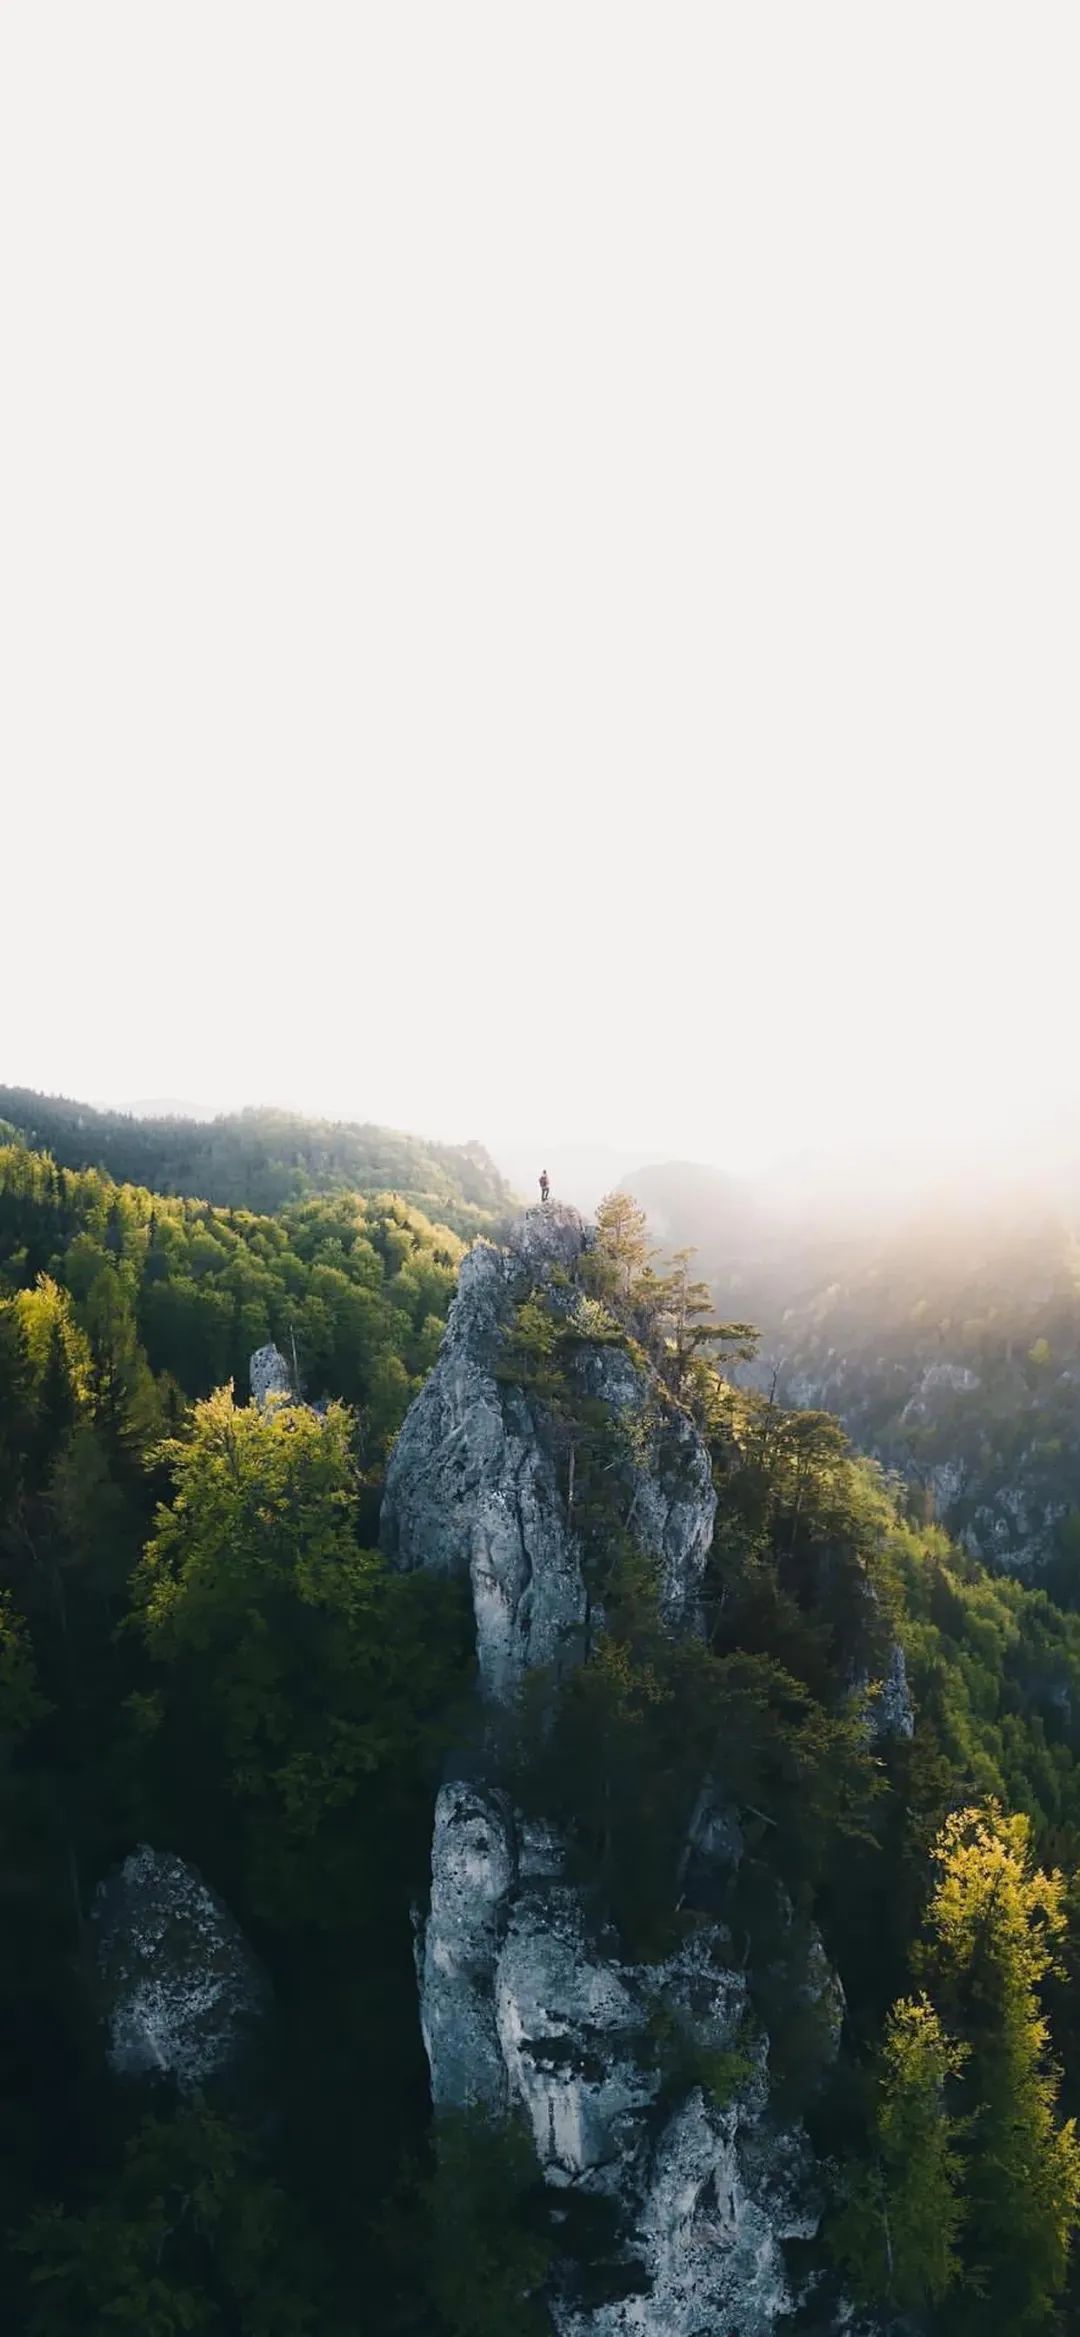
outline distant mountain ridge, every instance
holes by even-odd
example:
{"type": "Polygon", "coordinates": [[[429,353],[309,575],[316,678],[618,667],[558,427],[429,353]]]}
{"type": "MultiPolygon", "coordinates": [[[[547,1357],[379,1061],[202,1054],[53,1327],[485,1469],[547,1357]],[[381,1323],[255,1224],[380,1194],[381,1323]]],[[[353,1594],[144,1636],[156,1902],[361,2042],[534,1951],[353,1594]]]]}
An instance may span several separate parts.
{"type": "Polygon", "coordinates": [[[255,1107],[207,1120],[177,1115],[147,1116],[100,1110],[71,1098],[0,1086],[0,1120],[11,1125],[26,1143],[50,1153],[63,1168],[102,1168],[118,1182],[137,1184],[158,1192],[268,1213],[307,1195],[348,1189],[366,1194],[391,1191],[465,1237],[492,1229],[514,1205],[514,1192],[482,1144],[449,1145],[373,1124],[319,1120],[271,1107],[255,1107]]]}
{"type": "Polygon", "coordinates": [[[763,1340],[749,1377],[784,1404],[828,1410],[839,1417],[856,1445],[907,1479],[919,1515],[941,1520],[973,1557],[1042,1582],[1066,1605],[1080,1605],[1080,1243],[1077,1208],[1047,1185],[944,1183],[904,1208],[892,1197],[865,1196],[847,1220],[811,1189],[801,1208],[788,1196],[784,1207],[720,1172],[693,1164],[671,1163],[639,1171],[625,1180],[664,1247],[693,1246],[720,1311],[754,1321],[763,1340]]]}
{"type": "Polygon", "coordinates": [[[701,1250],[737,1244],[741,1249],[763,1237],[766,1218],[750,1182],[705,1163],[673,1161],[646,1165],[629,1173],[621,1182],[644,1209],[661,1239],[701,1250]]]}

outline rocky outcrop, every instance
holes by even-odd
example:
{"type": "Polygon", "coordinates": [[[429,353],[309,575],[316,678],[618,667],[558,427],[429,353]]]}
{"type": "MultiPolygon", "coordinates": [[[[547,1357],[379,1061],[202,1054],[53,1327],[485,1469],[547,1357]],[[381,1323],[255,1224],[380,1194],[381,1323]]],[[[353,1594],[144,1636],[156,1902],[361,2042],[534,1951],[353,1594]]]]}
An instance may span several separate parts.
{"type": "Polygon", "coordinates": [[[915,1734],[915,1718],[907,1672],[905,1652],[901,1643],[897,1640],[893,1645],[888,1665],[873,1712],[874,1733],[880,1739],[898,1738],[910,1740],[915,1734]]]}
{"type": "Polygon", "coordinates": [[[98,1886],[92,1910],[99,1984],[108,2037],[108,2059],[116,2076],[172,2078],[183,2091],[199,2088],[242,2067],[269,2002],[266,1982],[234,1918],[196,1871],[177,1857],[142,1845],[98,1886]]]}
{"type": "Polygon", "coordinates": [[[252,1403],[264,1411],[272,1402],[291,1402],[294,1393],[291,1373],[287,1361],[273,1343],[268,1343],[252,1352],[249,1363],[249,1377],[252,1403]]]}
{"type": "Polygon", "coordinates": [[[924,1368],[917,1386],[900,1413],[900,1424],[905,1427],[920,1425],[932,1419],[936,1402],[943,1396],[974,1393],[982,1385],[977,1374],[960,1362],[938,1359],[924,1368]]]}
{"type": "Polygon", "coordinates": [[[513,1846],[513,1813],[507,1796],[458,1783],[444,1787],[436,1804],[429,1912],[418,1956],[422,2030],[436,2109],[474,2105],[500,2109],[507,2107],[508,2087],[495,2020],[495,1974],[516,1867],[513,1846]]]}
{"type": "Polygon", "coordinates": [[[552,1203],[523,1213],[502,1248],[482,1241],[465,1257],[437,1365],[406,1417],[390,1463],[382,1514],[382,1543],[393,1563],[404,1568],[422,1566],[468,1578],[472,1588],[481,1690],[493,1702],[510,1700],[528,1669],[546,1665],[560,1672],[582,1659],[594,1620],[575,1505],[572,1452],[527,1389],[501,1375],[502,1342],[517,1304],[538,1289],[553,1309],[582,1323],[574,1367],[582,1397],[600,1403],[622,1427],[625,1447],[619,1478],[627,1528],[656,1572],[662,1615],[675,1627],[693,1626],[716,1508],[708,1455],[688,1416],[669,1398],[654,1375],[622,1345],[588,1335],[589,1319],[575,1275],[592,1237],[576,1210],[552,1203]]]}
{"type": "Polygon", "coordinates": [[[957,1536],[969,1554],[985,1564],[1037,1580],[1040,1572],[1054,1558],[1059,1530],[1069,1513],[1067,1500],[1052,1498],[1044,1491],[1037,1493],[1022,1486],[1001,1486],[991,1500],[979,1504],[957,1536]]]}
{"type": "MultiPolygon", "coordinates": [[[[567,1880],[563,1847],[551,1829],[523,1820],[499,1790],[461,1780],[443,1787],[436,1810],[430,1911],[420,1951],[422,2019],[436,2109],[477,2106],[526,2116],[548,2186],[609,2201],[616,2212],[622,2295],[584,2304],[565,2270],[550,2300],[554,2324],[567,2337],[716,2337],[767,2337],[792,2304],[781,2243],[815,2231],[818,2211],[803,2138],[770,2118],[766,2041],[750,2029],[747,1981],[724,1925],[706,1921],[689,1932],[676,1953],[654,1965],[623,1962],[612,1939],[593,1935],[579,1890],[567,1880]]],[[[821,1956],[804,1984],[828,1994],[836,1985],[821,1956]]]]}
{"type": "Polygon", "coordinates": [[[873,1742],[879,1743],[894,1739],[911,1739],[915,1732],[915,1714],[903,1644],[891,1637],[882,1648],[880,1641],[881,1610],[878,1600],[871,1593],[867,1599],[868,1639],[878,1642],[873,1672],[861,1663],[849,1674],[849,1690],[853,1700],[864,1704],[866,1733],[873,1742]]]}
{"type": "MultiPolygon", "coordinates": [[[[661,1617],[672,1632],[694,1632],[716,1508],[708,1453],[691,1419],[666,1391],[642,1353],[589,1293],[592,1232],[574,1211],[554,1204],[524,1213],[502,1246],[479,1242],[464,1260],[438,1363],[405,1420],[388,1472],[381,1539],[395,1566],[432,1568],[470,1582],[481,1689],[492,1717],[482,1744],[443,1786],[435,1811],[430,1904],[416,1941],[421,2017],[436,2112],[473,2108],[527,2119],[558,2224],[576,2197],[602,2204],[614,2230],[611,2280],[584,2295],[569,2252],[557,2257],[547,2301],[560,2337],[767,2337],[793,2305],[782,2244],[816,2229],[818,2208],[804,2139],[771,2113],[768,2040],[751,2020],[747,1975],[723,1919],[727,1890],[744,1854],[742,1827],[718,1777],[702,1780],[676,1884],[685,1931],[677,1951],[655,1964],[630,1963],[568,1866],[566,1846],[551,1826],[524,1817],[498,1779],[499,1707],[513,1701],[526,1674],[540,1665],[560,1674],[584,1660],[602,1618],[596,1585],[605,1570],[575,1471],[576,1423],[606,1423],[602,1477],[615,1530],[651,1565],[661,1617]],[[542,1373],[512,1362],[523,1302],[539,1300],[543,1325],[561,1328],[559,1400],[542,1373]]],[[[844,2002],[815,1934],[778,1981],[819,2008],[823,2057],[835,2048],[844,2002]]]]}

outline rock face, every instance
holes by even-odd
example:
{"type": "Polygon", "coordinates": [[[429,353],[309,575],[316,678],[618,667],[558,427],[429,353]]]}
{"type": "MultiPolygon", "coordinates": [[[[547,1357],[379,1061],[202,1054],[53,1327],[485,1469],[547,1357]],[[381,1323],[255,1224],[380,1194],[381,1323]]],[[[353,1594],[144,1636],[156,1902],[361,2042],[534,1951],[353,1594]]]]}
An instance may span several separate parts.
{"type": "MultiPolygon", "coordinates": [[[[566,2337],[693,2337],[767,2337],[793,2306],[780,2243],[815,2232],[817,2211],[802,2137],[769,2119],[766,2041],[747,2039],[747,1984],[723,1924],[702,1923],[664,1963],[636,1965],[620,1961],[613,1942],[592,1937],[578,1889],[566,1881],[562,1846],[551,1830],[522,1820],[499,1790],[460,1781],[443,1787],[436,1809],[430,1912],[420,1951],[422,2022],[436,2108],[517,2109],[527,2117],[548,2186],[608,2200],[617,2214],[621,2268],[637,2291],[585,2306],[565,2273],[550,2301],[554,2325],[566,2337]]],[[[835,1986],[822,1957],[821,1989],[835,1986]]]]}
{"type": "MultiPolygon", "coordinates": [[[[877,1687],[867,1714],[868,1732],[872,1740],[879,1743],[892,1739],[911,1739],[915,1733],[915,1713],[908,1676],[905,1652],[900,1640],[890,1639],[880,1654],[880,1662],[876,1665],[877,1687]]],[[[871,1673],[861,1664],[850,1676],[850,1688],[855,1697],[864,1697],[870,1686],[871,1673]]],[[[877,1602],[872,1600],[869,1604],[869,1615],[875,1619],[881,1615],[877,1602]]]]}
{"type": "Polygon", "coordinates": [[[141,1845],[98,1887],[92,1911],[99,1978],[108,2033],[108,2058],[115,2074],[125,2077],[168,2076],[185,2092],[227,2074],[242,2063],[269,2001],[266,1983],[233,1917],[192,1867],[175,1857],[141,1845]]]}
{"type": "Polygon", "coordinates": [[[249,1363],[249,1376],[252,1402],[264,1410],[272,1400],[289,1401],[293,1396],[292,1378],[287,1361],[272,1342],[253,1351],[249,1363]]]}
{"type": "Polygon", "coordinates": [[[874,1715],[875,1734],[880,1738],[894,1738],[911,1739],[915,1732],[915,1719],[903,1646],[897,1641],[893,1646],[888,1667],[882,1681],[881,1690],[874,1715]]]}
{"type": "MultiPolygon", "coordinates": [[[[382,1515],[382,1544],[395,1564],[468,1576],[472,1586],[481,1692],[496,1702],[511,1698],[527,1670],[543,1664],[564,1670],[585,1654],[591,1620],[569,1457],[558,1449],[529,1395],[497,1376],[500,1340],[518,1302],[538,1285],[568,1315],[581,1302],[572,1277],[591,1240],[579,1213],[563,1204],[526,1211],[503,1249],[479,1242],[464,1260],[438,1363],[407,1416],[390,1462],[382,1515]]],[[[657,1569],[662,1611],[671,1624],[692,1625],[712,1534],[716,1504],[707,1452],[685,1414],[623,1348],[583,1337],[577,1366],[582,1394],[607,1406],[627,1432],[626,1509],[636,1541],[657,1569]]]]}
{"type": "MultiPolygon", "coordinates": [[[[748,2026],[747,1981],[720,1916],[724,1879],[742,1858],[742,1832],[717,1779],[705,1779],[690,1824],[680,1884],[698,1916],[675,1955],[653,1966],[626,1962],[614,1934],[598,1927],[554,1829],[523,1817],[492,1774],[488,1754],[443,1785],[435,1812],[430,1907],[416,1944],[423,2032],[436,2111],[473,2106],[525,2116],[550,2190],[609,2202],[618,2272],[606,2301],[585,2300],[568,2257],[553,2274],[549,2311],[562,2337],[768,2337],[792,2305],[781,2243],[813,2234],[818,2216],[803,2139],[770,2114],[767,2040],[748,2026]]],[[[708,1454],[693,1424],[634,1349],[604,1337],[579,1272],[593,1237],[574,1210],[552,1205],[525,1213],[502,1248],[479,1243],[465,1260],[438,1363],[406,1418],[389,1468],[381,1533],[392,1562],[458,1574],[471,1582],[481,1689],[490,1706],[510,1701],[531,1667],[569,1668],[587,1657],[596,1611],[568,1453],[536,1397],[499,1367],[504,1334],[522,1300],[539,1291],[547,1308],[573,1324],[574,1389],[614,1423],[619,1521],[652,1563],[662,1614],[671,1630],[694,1631],[716,1507],[708,1454]]],[[[822,1955],[801,1983],[832,2012],[835,1982],[822,1955]]]]}
{"type": "Polygon", "coordinates": [[[978,1390],[981,1383],[976,1373],[962,1363],[939,1359],[925,1367],[915,1390],[899,1415],[903,1426],[922,1424],[933,1417],[935,1401],[944,1395],[971,1393],[978,1390]]]}

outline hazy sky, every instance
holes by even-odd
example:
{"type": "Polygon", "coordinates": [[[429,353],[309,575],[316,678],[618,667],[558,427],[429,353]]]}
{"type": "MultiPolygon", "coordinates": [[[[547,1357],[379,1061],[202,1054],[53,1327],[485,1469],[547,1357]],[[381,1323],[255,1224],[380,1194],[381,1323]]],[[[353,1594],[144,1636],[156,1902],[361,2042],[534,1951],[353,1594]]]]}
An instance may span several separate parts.
{"type": "Polygon", "coordinates": [[[1077,1104],[1080,12],[1067,5],[917,4],[519,0],[0,0],[0,847],[3,853],[0,1078],[102,1098],[276,1099],[455,1136],[580,1139],[739,1163],[834,1141],[986,1140],[1077,1104]]]}

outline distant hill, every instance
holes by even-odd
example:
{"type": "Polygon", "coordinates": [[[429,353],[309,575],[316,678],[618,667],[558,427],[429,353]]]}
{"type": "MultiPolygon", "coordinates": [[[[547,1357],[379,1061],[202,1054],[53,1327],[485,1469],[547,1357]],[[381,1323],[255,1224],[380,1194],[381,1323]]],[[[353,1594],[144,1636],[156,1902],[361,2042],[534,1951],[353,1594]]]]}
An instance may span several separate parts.
{"type": "Polygon", "coordinates": [[[623,1185],[643,1207],[657,1236],[666,1243],[698,1248],[703,1266],[715,1263],[719,1254],[734,1248],[741,1253],[762,1235],[763,1215],[750,1187],[737,1178],[706,1164],[676,1161],[639,1167],[622,1179],[623,1185]]]}
{"type": "Polygon", "coordinates": [[[721,1313],[737,1313],[762,1331],[762,1352],[748,1376],[789,1404],[824,1408],[838,1415],[858,1446],[907,1478],[923,1515],[940,1517],[976,1558],[1040,1578],[1070,1605],[1080,1601],[1080,1211],[1047,1189],[946,1184],[904,1209],[894,1197],[865,1194],[844,1218],[826,1191],[810,1187],[800,1210],[789,1193],[784,1208],[713,1169],[675,1162],[636,1172],[625,1183],[646,1210],[655,1239],[668,1248],[692,1245],[721,1313]]]}
{"type": "Polygon", "coordinates": [[[71,1099],[0,1086],[0,1116],[26,1141],[69,1169],[100,1167],[115,1179],[157,1191],[267,1213],[310,1194],[349,1190],[367,1194],[395,1191],[431,1218],[466,1236],[491,1228],[515,1202],[512,1189],[481,1144],[447,1145],[375,1125],[315,1120],[273,1108],[253,1108],[207,1120],[173,1114],[146,1116],[99,1110],[71,1099]]]}
{"type": "Polygon", "coordinates": [[[205,1123],[212,1121],[217,1115],[213,1107],[195,1102],[188,1098],[156,1097],[92,1102],[92,1109],[108,1114],[115,1113],[137,1119],[177,1118],[205,1123]]]}

